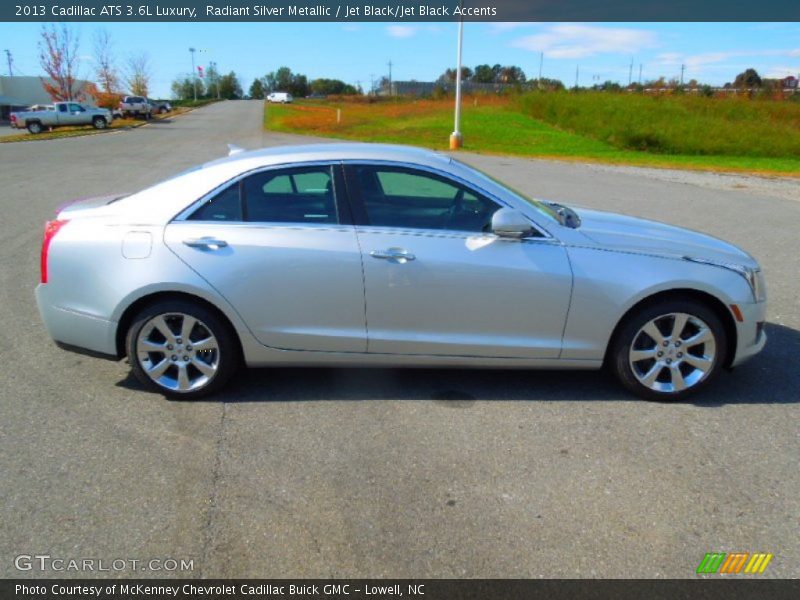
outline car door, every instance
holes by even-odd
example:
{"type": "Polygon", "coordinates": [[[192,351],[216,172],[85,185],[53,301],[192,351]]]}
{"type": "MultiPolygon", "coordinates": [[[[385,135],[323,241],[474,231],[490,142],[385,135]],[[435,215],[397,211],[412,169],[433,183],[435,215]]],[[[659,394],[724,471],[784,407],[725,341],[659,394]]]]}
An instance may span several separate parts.
{"type": "Polygon", "coordinates": [[[498,201],[446,175],[422,168],[391,164],[346,163],[347,183],[352,200],[363,257],[369,353],[525,358],[558,358],[570,299],[572,275],[565,249],[556,241],[544,235],[516,241],[489,233],[492,214],[502,206],[498,201]]]}
{"type": "Polygon", "coordinates": [[[85,124],[86,120],[85,114],[85,110],[80,104],[76,103],[68,103],[68,112],[65,118],[65,122],[68,124],[78,125],[81,124],[85,124]]]}
{"type": "Polygon", "coordinates": [[[232,304],[260,342],[273,348],[314,351],[365,352],[366,335],[361,257],[354,228],[340,194],[343,188],[341,167],[328,164],[308,164],[303,166],[265,169],[229,183],[167,226],[164,240],[172,250],[232,304]]]}

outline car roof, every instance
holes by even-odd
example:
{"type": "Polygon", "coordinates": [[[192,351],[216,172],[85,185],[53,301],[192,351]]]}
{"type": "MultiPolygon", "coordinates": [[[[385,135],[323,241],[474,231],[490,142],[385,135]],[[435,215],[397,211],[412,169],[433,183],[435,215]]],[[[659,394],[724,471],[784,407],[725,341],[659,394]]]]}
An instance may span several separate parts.
{"type": "Polygon", "coordinates": [[[431,151],[403,145],[359,143],[321,143],[306,145],[277,146],[250,151],[238,152],[230,156],[215,160],[204,164],[203,168],[225,165],[237,165],[244,171],[263,166],[300,162],[339,160],[365,160],[403,162],[421,165],[440,166],[451,163],[452,159],[448,156],[431,151]]]}

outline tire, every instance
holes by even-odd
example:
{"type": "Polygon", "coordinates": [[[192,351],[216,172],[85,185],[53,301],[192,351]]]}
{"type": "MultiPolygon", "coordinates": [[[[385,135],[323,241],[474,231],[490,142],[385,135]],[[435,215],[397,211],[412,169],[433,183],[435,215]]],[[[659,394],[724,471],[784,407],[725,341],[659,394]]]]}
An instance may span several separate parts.
{"type": "Polygon", "coordinates": [[[37,134],[41,133],[43,129],[41,123],[37,121],[35,121],[27,124],[26,128],[28,129],[29,133],[33,134],[37,134]]]}
{"type": "Polygon", "coordinates": [[[160,114],[166,114],[168,111],[169,110],[165,107],[161,107],[160,110],[160,114]]]}
{"type": "Polygon", "coordinates": [[[717,314],[704,303],[689,299],[678,299],[659,302],[646,306],[625,318],[612,343],[608,363],[610,368],[625,388],[644,399],[662,401],[680,400],[702,389],[716,377],[726,361],[728,344],[725,328],[717,314]],[[676,326],[679,330],[676,338],[675,332],[676,326]]]}
{"type": "Polygon", "coordinates": [[[142,310],[133,320],[126,337],[126,351],[134,375],[148,389],[173,399],[190,400],[200,398],[218,392],[235,373],[241,361],[239,349],[234,332],[228,324],[214,312],[199,304],[183,300],[168,300],[155,303],[142,310]],[[181,330],[187,322],[189,327],[188,342],[181,334],[181,330]],[[197,343],[197,349],[191,343],[197,343]]]}
{"type": "Polygon", "coordinates": [[[104,129],[107,127],[107,122],[105,118],[101,117],[94,117],[92,120],[92,124],[94,128],[99,130],[104,129]]]}

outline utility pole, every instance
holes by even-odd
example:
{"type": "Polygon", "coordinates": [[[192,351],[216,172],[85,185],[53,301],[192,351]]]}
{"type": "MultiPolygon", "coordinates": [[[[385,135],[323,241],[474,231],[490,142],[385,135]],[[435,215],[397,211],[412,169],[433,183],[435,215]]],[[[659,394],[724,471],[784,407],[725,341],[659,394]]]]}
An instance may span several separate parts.
{"type": "Polygon", "coordinates": [[[642,67],[643,67],[642,63],[640,63],[639,68],[639,75],[638,82],[640,86],[642,83],[642,67]]]}
{"type": "Polygon", "coordinates": [[[463,143],[463,137],[460,131],[461,107],[461,89],[462,67],[463,31],[463,16],[459,22],[457,48],[456,96],[455,101],[454,130],[450,136],[449,145],[451,150],[456,150],[462,147],[463,143]]]}
{"type": "Polygon", "coordinates": [[[197,97],[197,78],[195,66],[195,54],[196,50],[194,47],[190,47],[189,50],[191,55],[192,65],[192,70],[193,92],[194,100],[196,103],[197,97]]]}
{"type": "Polygon", "coordinates": [[[680,85],[683,86],[684,78],[685,64],[683,64],[682,63],[681,68],[680,85]]]}
{"type": "Polygon", "coordinates": [[[11,51],[5,48],[5,52],[7,57],[8,69],[9,77],[13,76],[12,62],[13,62],[11,51]]]}
{"type": "Polygon", "coordinates": [[[632,57],[629,69],[629,77],[628,86],[630,86],[632,82],[632,76],[633,64],[633,59],[632,57]]]}
{"type": "Polygon", "coordinates": [[[576,66],[576,72],[575,87],[576,91],[578,89],[579,79],[579,65],[576,66]]]}
{"type": "Polygon", "coordinates": [[[389,71],[389,96],[393,96],[392,79],[392,68],[393,64],[391,60],[391,58],[388,63],[389,71]]]}
{"type": "Polygon", "coordinates": [[[370,74],[370,91],[368,95],[373,95],[375,91],[374,76],[374,74],[370,74]]]}
{"type": "Polygon", "coordinates": [[[540,52],[540,58],[539,73],[538,77],[537,86],[539,88],[541,88],[541,84],[543,68],[543,52],[540,52]]]}

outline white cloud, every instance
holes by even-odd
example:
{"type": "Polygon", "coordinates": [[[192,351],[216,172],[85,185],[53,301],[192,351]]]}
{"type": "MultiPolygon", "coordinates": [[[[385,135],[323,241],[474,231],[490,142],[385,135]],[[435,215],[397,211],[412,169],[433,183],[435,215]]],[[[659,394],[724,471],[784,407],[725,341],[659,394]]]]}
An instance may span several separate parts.
{"type": "Polygon", "coordinates": [[[413,26],[407,25],[391,25],[386,28],[388,34],[392,37],[403,39],[412,37],[417,34],[418,28],[413,26]]]}
{"type": "Polygon", "coordinates": [[[657,40],[654,32],[642,29],[601,27],[579,24],[561,24],[552,26],[546,32],[520,38],[512,42],[512,46],[543,53],[550,58],[559,59],[573,59],[612,53],[634,54],[645,48],[654,46],[657,40]]]}

